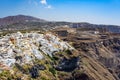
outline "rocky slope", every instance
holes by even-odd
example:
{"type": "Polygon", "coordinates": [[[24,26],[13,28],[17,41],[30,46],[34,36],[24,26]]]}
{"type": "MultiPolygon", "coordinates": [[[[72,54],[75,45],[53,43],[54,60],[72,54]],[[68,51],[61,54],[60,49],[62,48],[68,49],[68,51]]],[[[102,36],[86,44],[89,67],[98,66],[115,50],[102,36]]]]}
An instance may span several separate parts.
{"type": "MultiPolygon", "coordinates": [[[[110,39],[108,40],[99,41],[93,42],[83,42],[76,44],[76,43],[74,44],[75,48],[79,50],[79,51],[84,53],[91,58],[92,58],[97,61],[95,61],[96,62],[100,62],[99,64],[105,65],[103,66],[106,68],[102,69],[98,68],[97,67],[98,71],[97,70],[98,74],[101,70],[106,72],[104,69],[108,70],[112,73],[116,80],[120,80],[119,73],[120,73],[119,70],[120,61],[119,54],[120,49],[119,48],[120,42],[119,44],[120,40],[119,42],[120,39],[110,39]]],[[[97,66],[93,65],[95,66],[92,66],[96,68],[97,66]]],[[[107,79],[101,79],[104,80],[109,80],[107,79]]],[[[88,62],[90,61],[85,61],[88,62]]],[[[99,75],[101,75],[100,73],[99,75]]]]}
{"type": "MultiPolygon", "coordinates": [[[[55,36],[51,33],[47,33],[41,34],[37,32],[24,33],[18,32],[16,33],[8,34],[4,36],[0,37],[0,72],[1,70],[0,78],[3,80],[11,79],[15,79],[19,78],[23,80],[29,80],[30,78],[34,78],[38,79],[38,76],[40,80],[39,70],[44,70],[49,71],[48,73],[43,74],[43,76],[42,78],[45,78],[44,75],[48,76],[49,79],[51,75],[52,76],[51,79],[54,79],[56,75],[55,69],[59,71],[66,70],[73,70],[78,66],[77,64],[78,58],[74,56],[73,57],[71,53],[71,59],[69,56],[65,57],[64,54],[66,55],[68,51],[69,52],[74,51],[74,48],[69,45],[68,43],[64,42],[61,40],[56,36],[55,36]],[[12,74],[17,74],[13,76],[12,74]],[[72,65],[71,62],[71,61],[73,61],[72,65]],[[61,58],[58,57],[61,56],[61,58]],[[21,77],[19,76],[20,74],[21,76],[21,77]],[[14,77],[16,76],[17,78],[14,77]],[[65,65],[66,63],[66,67],[65,65]],[[68,57],[70,58],[67,58],[68,57]],[[56,59],[58,60],[55,60],[56,59]],[[52,68],[53,67],[55,68],[52,68]]],[[[44,71],[43,71],[43,73],[46,72],[44,71]]]]}
{"type": "MultiPolygon", "coordinates": [[[[120,80],[120,76],[119,78],[120,73],[119,69],[120,61],[120,43],[120,38],[119,36],[120,34],[116,34],[116,35],[109,33],[95,33],[96,31],[85,30],[83,31],[77,31],[76,33],[72,34],[73,33],[68,33],[68,35],[63,37],[61,36],[62,39],[68,42],[72,43],[73,47],[79,51],[80,61],[80,71],[84,71],[80,73],[84,73],[88,79],[83,79],[87,80],[91,79],[89,80],[120,80]]],[[[77,74],[77,78],[79,75],[80,74],[77,74]]],[[[78,77],[77,79],[79,80],[78,77]]]]}

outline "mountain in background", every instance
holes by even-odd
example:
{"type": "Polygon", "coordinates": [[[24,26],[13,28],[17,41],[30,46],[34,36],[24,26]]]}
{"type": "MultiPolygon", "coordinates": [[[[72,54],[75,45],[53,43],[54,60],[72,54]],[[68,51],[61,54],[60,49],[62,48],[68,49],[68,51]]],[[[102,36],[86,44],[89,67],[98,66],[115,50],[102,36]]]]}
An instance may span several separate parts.
{"type": "Polygon", "coordinates": [[[116,33],[120,33],[120,26],[112,25],[102,25],[92,24],[84,22],[85,23],[81,22],[77,23],[69,22],[64,22],[58,21],[60,22],[54,21],[49,21],[42,19],[36,18],[31,16],[21,15],[17,15],[15,16],[9,16],[4,18],[0,18],[0,30],[24,30],[28,29],[26,30],[31,29],[41,29],[48,30],[58,27],[65,26],[67,25],[68,27],[77,28],[100,28],[108,30],[110,32],[116,33]]]}
{"type": "Polygon", "coordinates": [[[9,17],[0,18],[0,25],[3,26],[12,24],[22,22],[20,23],[27,22],[47,22],[45,20],[37,18],[30,16],[20,15],[16,15],[18,16],[7,16],[9,17]]]}

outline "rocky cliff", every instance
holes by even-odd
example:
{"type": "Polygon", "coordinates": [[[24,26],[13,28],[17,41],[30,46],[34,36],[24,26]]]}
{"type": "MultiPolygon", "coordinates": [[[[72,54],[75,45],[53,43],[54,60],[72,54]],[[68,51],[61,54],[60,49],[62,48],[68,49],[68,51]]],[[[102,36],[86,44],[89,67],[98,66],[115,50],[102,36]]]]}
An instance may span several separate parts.
{"type": "MultiPolygon", "coordinates": [[[[92,33],[92,34],[86,31],[87,32],[82,33],[82,32],[78,34],[78,33],[74,35],[70,36],[70,34],[68,39],[68,36],[65,40],[69,41],[67,42],[72,42],[72,43],[75,48],[75,49],[79,50],[81,56],[85,56],[87,57],[83,57],[83,60],[84,59],[82,63],[83,63],[86,65],[82,68],[85,68],[85,70],[89,76],[93,77],[93,79],[91,80],[120,80],[119,74],[120,75],[119,69],[120,63],[120,56],[119,58],[120,54],[119,55],[120,51],[120,40],[119,35],[114,36],[111,34],[109,34],[109,37],[106,37],[101,39],[101,36],[106,34],[96,34],[92,33]],[[91,39],[86,39],[87,37],[91,37],[91,39]],[[107,78],[106,78],[109,74],[109,79],[107,78]],[[110,78],[110,77],[114,77],[114,79],[110,78]],[[96,35],[98,37],[95,37],[96,35]],[[85,34],[88,33],[90,34],[85,34]],[[92,36],[90,36],[91,34],[92,36]],[[84,37],[85,35],[85,39],[84,37]],[[92,37],[93,35],[94,37],[92,37]],[[77,36],[78,35],[80,36],[77,36]],[[89,72],[90,71],[92,72],[89,72]]],[[[82,61],[82,57],[81,59],[82,61]]]]}
{"type": "Polygon", "coordinates": [[[66,36],[60,36],[62,39],[66,41],[71,43],[75,49],[77,49],[79,53],[80,59],[80,67],[74,74],[73,80],[75,79],[80,80],[120,80],[120,76],[119,78],[120,73],[119,69],[120,61],[120,57],[119,59],[120,53],[120,38],[119,36],[120,34],[106,33],[99,33],[101,32],[95,33],[97,31],[85,30],[84,28],[84,31],[75,30],[78,32],[74,33],[67,33],[69,34],[65,37],[66,36]],[[81,74],[84,74],[85,77],[81,79],[80,75],[81,74]],[[79,72],[81,73],[79,74],[77,74],[78,72],[77,71],[81,71],[79,72]]]}

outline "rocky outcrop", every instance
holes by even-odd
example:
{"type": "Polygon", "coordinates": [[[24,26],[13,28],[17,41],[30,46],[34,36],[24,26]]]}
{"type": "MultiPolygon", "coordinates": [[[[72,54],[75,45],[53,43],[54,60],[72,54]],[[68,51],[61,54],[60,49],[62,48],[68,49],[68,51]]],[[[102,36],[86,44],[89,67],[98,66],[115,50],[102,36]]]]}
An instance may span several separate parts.
{"type": "Polygon", "coordinates": [[[75,57],[68,59],[64,58],[61,60],[60,61],[56,67],[56,70],[61,71],[65,71],[69,72],[74,70],[75,69],[80,66],[79,63],[79,57],[75,57]]]}
{"type": "MultiPolygon", "coordinates": [[[[22,34],[21,32],[16,32],[18,33],[15,33],[1,37],[0,42],[0,63],[1,61],[2,65],[4,65],[9,68],[13,67],[14,63],[17,63],[22,65],[27,64],[32,64],[34,59],[38,59],[40,60],[44,58],[44,54],[49,56],[52,57],[55,52],[59,52],[65,50],[70,50],[75,49],[71,47],[68,43],[62,41],[61,42],[59,38],[49,33],[45,34],[41,34],[33,32],[29,33],[22,34]]],[[[4,68],[0,66],[0,67],[4,69],[4,68]]],[[[39,65],[38,66],[40,69],[39,65]]]]}
{"type": "Polygon", "coordinates": [[[40,76],[39,74],[39,70],[45,70],[47,68],[45,66],[38,64],[37,64],[33,66],[29,69],[29,72],[32,78],[36,78],[40,76]]]}
{"type": "Polygon", "coordinates": [[[36,67],[32,67],[29,71],[31,75],[32,78],[36,78],[40,76],[39,75],[38,68],[36,67]]]}

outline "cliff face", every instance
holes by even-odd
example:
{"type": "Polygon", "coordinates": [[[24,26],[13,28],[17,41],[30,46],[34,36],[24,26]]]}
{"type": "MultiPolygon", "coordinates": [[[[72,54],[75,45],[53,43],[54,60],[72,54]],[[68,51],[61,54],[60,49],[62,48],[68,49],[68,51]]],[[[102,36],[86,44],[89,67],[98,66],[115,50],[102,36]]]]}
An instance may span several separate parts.
{"type": "MultiPolygon", "coordinates": [[[[119,69],[120,69],[119,65],[120,67],[120,56],[119,58],[120,54],[119,55],[120,51],[120,39],[118,38],[111,38],[113,39],[99,40],[101,41],[90,42],[86,42],[74,43],[74,47],[78,50],[84,54],[88,57],[90,57],[86,59],[91,59],[91,61],[89,60],[85,62],[90,62],[93,69],[94,71],[95,69],[97,73],[94,73],[94,76],[99,73],[100,73],[99,75],[105,78],[105,75],[109,75],[107,74],[103,74],[103,76],[100,72],[104,73],[104,71],[109,73],[111,72],[112,75],[111,76],[113,75],[115,79],[119,80],[120,78],[119,74],[120,75],[119,69]],[[97,65],[101,66],[102,64],[102,66],[101,70],[97,65]],[[93,66],[93,63],[97,63],[96,64],[96,65],[94,64],[93,66]],[[93,59],[93,62],[92,61],[93,59]]],[[[108,79],[101,79],[104,80],[110,80],[108,79]]],[[[89,72],[87,73],[91,73],[93,72],[89,72]]],[[[88,68],[85,69],[88,70],[88,68]]],[[[84,59],[83,62],[85,61],[84,59]]],[[[90,68],[89,70],[91,70],[90,68]]],[[[98,79],[94,79],[96,80],[98,79]]]]}
{"type": "Polygon", "coordinates": [[[120,66],[120,48],[120,41],[119,34],[115,35],[112,34],[108,32],[109,33],[99,33],[101,32],[95,33],[97,31],[93,31],[87,30],[81,31],[77,30],[76,34],[70,33],[65,37],[60,36],[62,39],[66,41],[71,43],[76,50],[78,50],[80,58],[80,62],[79,69],[77,71],[73,71],[75,72],[73,77],[71,78],[75,78],[72,80],[76,79],[77,80],[81,79],[79,80],[120,80],[120,70],[119,72],[120,66]],[[84,78],[81,77],[85,76],[84,77],[84,78]]]}

